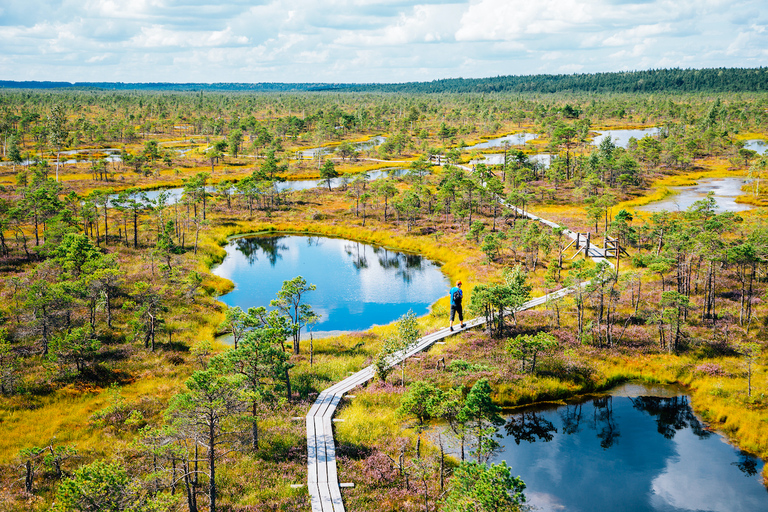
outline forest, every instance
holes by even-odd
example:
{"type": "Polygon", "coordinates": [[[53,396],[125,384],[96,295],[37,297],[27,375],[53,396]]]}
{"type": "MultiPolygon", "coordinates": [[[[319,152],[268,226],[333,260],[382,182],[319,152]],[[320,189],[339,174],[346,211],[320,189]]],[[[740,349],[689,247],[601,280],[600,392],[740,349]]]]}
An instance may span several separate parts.
{"type": "Polygon", "coordinates": [[[524,510],[525,484],[504,464],[490,464],[502,412],[524,405],[590,396],[629,381],[684,386],[697,417],[745,453],[767,459],[768,226],[766,222],[768,156],[748,144],[767,139],[766,69],[749,70],[674,70],[582,76],[520,77],[367,87],[359,90],[295,91],[136,90],[0,88],[0,405],[0,507],[4,510],[260,511],[308,509],[306,415],[320,391],[372,364],[377,377],[341,404],[334,425],[340,482],[355,482],[342,493],[347,510],[524,510]],[[301,328],[317,319],[312,305],[314,286],[299,276],[285,283],[272,301],[248,308],[228,307],[218,299],[236,286],[211,270],[225,259],[224,246],[234,237],[254,234],[312,234],[356,241],[433,259],[451,282],[464,281],[466,316],[487,319],[483,327],[465,330],[396,368],[386,363],[391,354],[448,325],[448,288],[426,315],[407,314],[386,325],[313,339],[301,328]],[[644,212],[643,207],[675,195],[676,188],[715,178],[740,178],[736,212],[719,208],[712,194],[679,211],[644,212]],[[595,247],[615,247],[610,263],[597,264],[575,251],[564,228],[586,235],[595,247]],[[533,309],[514,312],[526,300],[571,287],[574,291],[533,309]],[[651,130],[624,143],[598,133],[624,129],[651,130]],[[446,455],[443,436],[460,440],[460,450],[446,455]],[[285,186],[296,180],[316,180],[316,186],[294,190],[285,186]],[[529,212],[563,226],[555,229],[523,215],[529,212]],[[481,143],[504,137],[496,148],[481,143]]]}
{"type": "Polygon", "coordinates": [[[558,93],[562,92],[613,93],[710,93],[763,92],[768,91],[768,68],[756,68],[662,69],[584,74],[538,75],[518,75],[468,79],[461,78],[434,80],[430,82],[415,82],[386,84],[310,83],[183,83],[147,83],[91,82],[0,81],[0,88],[22,89],[84,89],[138,91],[275,92],[324,91],[377,92],[416,94],[453,93],[558,93]]]}

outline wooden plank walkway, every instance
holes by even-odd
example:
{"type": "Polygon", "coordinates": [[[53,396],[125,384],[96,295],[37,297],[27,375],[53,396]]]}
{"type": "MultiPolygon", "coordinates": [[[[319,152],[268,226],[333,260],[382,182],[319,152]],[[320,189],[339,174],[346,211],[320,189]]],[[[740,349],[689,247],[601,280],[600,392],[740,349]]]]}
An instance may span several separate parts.
{"type": "MultiPolygon", "coordinates": [[[[345,510],[340,490],[335,453],[332,419],[336,409],[345,394],[375,377],[375,368],[371,365],[321,392],[306,416],[308,456],[308,488],[310,496],[312,512],[344,512],[345,510]]],[[[464,330],[480,326],[486,323],[485,316],[467,320],[465,329],[457,329],[453,332],[446,328],[429,334],[419,339],[413,347],[393,354],[387,362],[392,366],[430,347],[436,342],[447,338],[464,330]]],[[[578,287],[587,286],[588,281],[528,301],[515,311],[524,311],[544,304],[548,301],[570,294],[578,287]]],[[[591,246],[587,255],[597,262],[606,261],[609,265],[614,266],[606,257],[603,249],[591,246]]],[[[557,224],[512,206],[520,214],[554,228],[560,228],[557,224]]],[[[564,234],[575,240],[577,233],[565,229],[564,234]]]]}

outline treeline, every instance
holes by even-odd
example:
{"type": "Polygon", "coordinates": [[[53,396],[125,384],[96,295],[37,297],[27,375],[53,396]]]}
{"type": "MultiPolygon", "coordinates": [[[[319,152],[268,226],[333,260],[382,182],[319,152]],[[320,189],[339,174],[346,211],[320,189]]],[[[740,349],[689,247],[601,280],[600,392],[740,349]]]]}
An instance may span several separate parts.
{"type": "Polygon", "coordinates": [[[142,91],[172,91],[176,92],[195,91],[204,91],[233,92],[237,91],[254,92],[289,92],[312,91],[349,88],[349,84],[309,83],[186,83],[152,82],[143,83],[127,82],[77,82],[53,81],[18,81],[6,80],[0,82],[0,88],[25,89],[73,89],[80,90],[95,89],[125,91],[137,90],[142,91]]]}
{"type": "Polygon", "coordinates": [[[709,69],[668,69],[588,74],[579,74],[508,76],[474,79],[465,79],[461,78],[436,80],[431,82],[415,82],[399,84],[369,84],[352,88],[352,90],[371,92],[370,91],[412,93],[548,93],[573,92],[608,93],[640,93],[673,92],[687,93],[700,92],[755,92],[768,90],[768,68],[761,67],[749,69],[717,68],[709,69]]]}
{"type": "Polygon", "coordinates": [[[221,91],[270,92],[335,91],[405,93],[536,93],[583,92],[597,93],[712,92],[759,92],[768,90],[768,67],[755,68],[663,69],[585,74],[533,75],[516,75],[471,79],[458,78],[434,80],[430,82],[415,82],[384,84],[306,83],[166,83],[83,82],[25,81],[0,81],[0,88],[47,89],[55,88],[121,90],[168,91],[221,91]]]}

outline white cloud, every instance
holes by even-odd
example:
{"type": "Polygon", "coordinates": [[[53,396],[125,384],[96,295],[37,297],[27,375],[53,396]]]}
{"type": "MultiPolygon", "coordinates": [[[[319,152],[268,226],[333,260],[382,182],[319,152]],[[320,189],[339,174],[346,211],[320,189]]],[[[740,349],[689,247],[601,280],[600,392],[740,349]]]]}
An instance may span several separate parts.
{"type": "Polygon", "coordinates": [[[236,36],[229,27],[223,31],[199,32],[190,32],[174,31],[160,25],[152,25],[141,30],[140,34],[132,38],[128,43],[133,46],[143,48],[159,48],[214,47],[237,45],[243,45],[248,43],[248,38],[244,36],[236,36]]]}
{"type": "Polygon", "coordinates": [[[461,25],[456,34],[456,39],[460,41],[511,40],[535,34],[556,34],[567,30],[575,25],[591,23],[595,17],[597,5],[583,0],[542,0],[535,2],[528,0],[480,0],[472,3],[461,19],[461,25]]]}
{"type": "Polygon", "coordinates": [[[458,0],[448,3],[437,0],[229,0],[225,3],[199,0],[5,0],[0,17],[0,79],[94,80],[149,81],[306,81],[362,82],[425,80],[447,77],[476,77],[512,74],[590,72],[670,66],[699,67],[764,65],[768,50],[767,22],[763,0],[746,0],[735,5],[723,0],[458,0]]]}
{"type": "Polygon", "coordinates": [[[435,42],[452,39],[452,34],[456,26],[456,16],[460,11],[460,7],[455,5],[438,6],[428,5],[417,5],[408,13],[401,13],[396,21],[379,30],[367,31],[346,31],[334,40],[336,44],[354,46],[390,46],[414,43],[435,42]]]}

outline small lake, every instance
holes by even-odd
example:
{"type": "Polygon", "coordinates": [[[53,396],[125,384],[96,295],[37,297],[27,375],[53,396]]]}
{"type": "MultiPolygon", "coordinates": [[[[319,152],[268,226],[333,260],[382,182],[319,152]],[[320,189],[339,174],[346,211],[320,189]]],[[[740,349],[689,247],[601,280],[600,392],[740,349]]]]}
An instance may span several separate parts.
{"type": "Polygon", "coordinates": [[[348,240],[312,236],[284,235],[280,236],[259,236],[234,239],[225,246],[227,256],[212,273],[235,282],[235,289],[219,299],[229,306],[238,306],[245,310],[251,307],[268,306],[282,286],[283,281],[302,275],[308,283],[316,285],[317,289],[306,294],[306,301],[322,319],[311,328],[315,333],[364,330],[376,325],[389,324],[412,309],[417,315],[427,314],[431,304],[448,293],[450,286],[439,265],[418,255],[404,253],[348,240]]]}
{"type": "Polygon", "coordinates": [[[522,145],[537,138],[538,134],[527,132],[520,132],[501,137],[492,139],[470,146],[464,147],[463,150],[484,149],[503,147],[505,143],[509,143],[511,145],[522,145]]]}
{"type": "MultiPolygon", "coordinates": [[[[302,159],[312,159],[322,155],[334,154],[339,145],[334,145],[332,146],[327,146],[311,148],[304,150],[297,151],[296,154],[301,156],[302,159]]],[[[356,151],[361,151],[371,149],[381,144],[387,140],[387,137],[381,136],[375,136],[366,141],[353,143],[352,145],[356,151]]]]}
{"type": "MultiPolygon", "coordinates": [[[[326,181],[318,179],[311,180],[291,180],[283,182],[275,182],[278,192],[285,192],[306,190],[321,187],[327,187],[326,181]]],[[[182,200],[184,190],[183,187],[173,187],[142,191],[139,196],[143,193],[149,201],[156,201],[163,192],[167,193],[166,205],[172,205],[182,200]]],[[[377,170],[368,172],[368,181],[372,181],[389,176],[398,176],[407,170],[400,168],[393,168],[391,169],[377,170]]],[[[335,188],[352,179],[352,175],[339,177],[331,180],[331,186],[335,188]]],[[[212,193],[216,192],[216,187],[212,186],[206,186],[207,192],[212,193]]],[[[110,200],[118,198],[119,194],[110,195],[110,200]]]]}
{"type": "Polygon", "coordinates": [[[764,140],[758,139],[749,140],[745,141],[745,145],[744,148],[756,151],[759,154],[763,156],[768,148],[768,143],[764,140]]]}
{"type": "MultiPolygon", "coordinates": [[[[536,164],[540,167],[547,168],[551,165],[553,155],[548,153],[539,153],[537,154],[527,155],[529,161],[536,164]]],[[[479,160],[478,163],[483,163],[487,165],[503,165],[504,161],[504,153],[492,153],[483,155],[479,160]]]]}
{"type": "MultiPolygon", "coordinates": [[[[59,165],[70,165],[78,163],[83,163],[94,162],[103,159],[108,162],[112,163],[121,161],[121,150],[116,148],[103,148],[105,149],[81,150],[69,150],[61,151],[59,155],[59,165]],[[99,159],[95,157],[96,154],[103,154],[99,159]]],[[[31,159],[22,161],[19,165],[29,166],[35,164],[37,160],[31,159]]],[[[55,166],[56,158],[55,152],[48,160],[49,165],[55,166]]],[[[0,162],[0,166],[12,166],[13,162],[0,162]]]]}
{"type": "Polygon", "coordinates": [[[762,461],[737,450],[699,421],[692,411],[689,398],[679,390],[628,384],[607,395],[557,406],[529,408],[506,418],[507,422],[501,429],[503,450],[492,462],[504,460],[511,466],[513,475],[519,475],[527,485],[526,496],[535,511],[602,512],[614,511],[629,512],[755,512],[768,510],[768,493],[761,482],[762,461]]]}
{"type": "Polygon", "coordinates": [[[695,202],[706,198],[708,193],[712,193],[719,211],[725,211],[738,212],[752,209],[753,205],[738,203],[734,200],[745,193],[740,188],[746,183],[744,178],[710,178],[698,180],[697,184],[692,186],[670,187],[668,188],[675,193],[661,200],[634,208],[638,211],[652,212],[669,211],[685,211],[695,202]]]}
{"type": "Polygon", "coordinates": [[[651,128],[641,129],[620,129],[599,131],[597,136],[594,137],[591,144],[598,147],[604,138],[610,136],[614,144],[618,147],[627,148],[630,138],[634,138],[638,140],[646,136],[654,136],[658,134],[659,129],[655,127],[651,128]]]}

